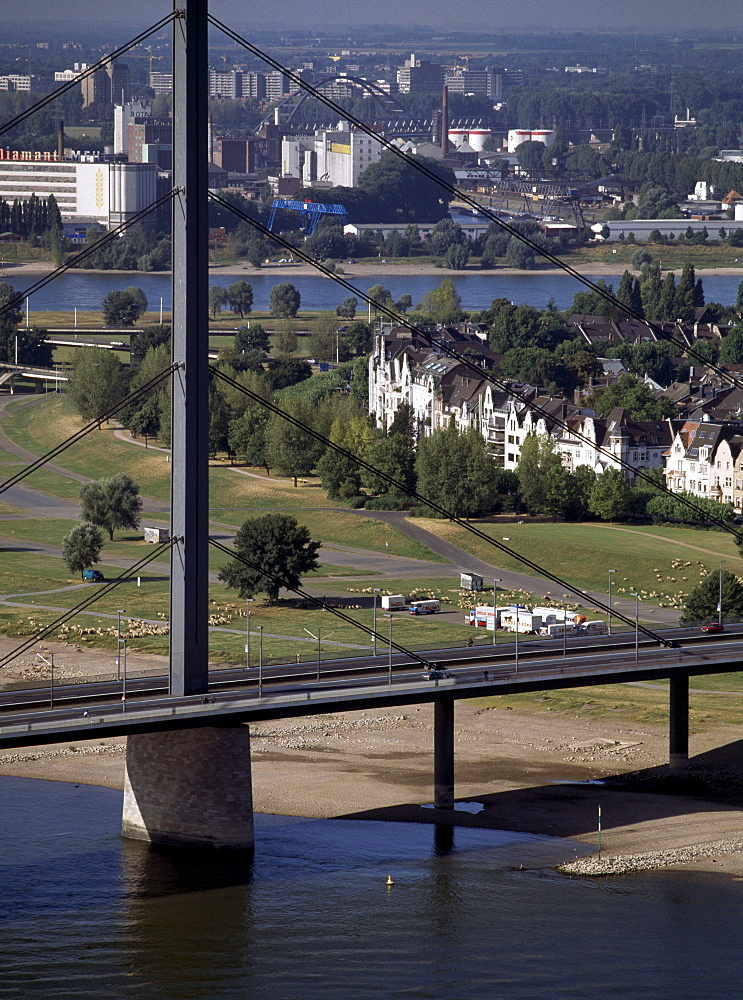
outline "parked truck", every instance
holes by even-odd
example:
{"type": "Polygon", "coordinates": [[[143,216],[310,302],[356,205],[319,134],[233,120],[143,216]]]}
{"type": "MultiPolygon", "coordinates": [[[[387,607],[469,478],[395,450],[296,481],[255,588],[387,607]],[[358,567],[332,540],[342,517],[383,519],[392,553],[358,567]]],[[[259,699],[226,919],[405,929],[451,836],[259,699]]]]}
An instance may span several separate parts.
{"type": "Polygon", "coordinates": [[[383,595],[381,598],[381,606],[383,610],[399,610],[407,608],[407,600],[405,596],[401,594],[397,594],[395,595],[383,595]]]}

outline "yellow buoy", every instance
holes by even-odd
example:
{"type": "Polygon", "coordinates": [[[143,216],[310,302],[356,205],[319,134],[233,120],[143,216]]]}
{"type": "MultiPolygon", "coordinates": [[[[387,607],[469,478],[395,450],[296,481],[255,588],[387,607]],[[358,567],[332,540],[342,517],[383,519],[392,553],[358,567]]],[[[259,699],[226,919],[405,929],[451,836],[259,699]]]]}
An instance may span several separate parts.
{"type": "Polygon", "coordinates": [[[389,886],[390,886],[395,884],[393,879],[391,875],[388,875],[387,883],[385,883],[389,886]]]}

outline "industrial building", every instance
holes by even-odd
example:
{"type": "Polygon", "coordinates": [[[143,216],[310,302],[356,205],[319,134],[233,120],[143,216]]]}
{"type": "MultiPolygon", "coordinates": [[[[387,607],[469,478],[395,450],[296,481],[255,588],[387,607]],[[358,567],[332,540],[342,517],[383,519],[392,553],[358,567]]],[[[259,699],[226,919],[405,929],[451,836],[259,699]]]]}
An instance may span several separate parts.
{"type": "MultiPolygon", "coordinates": [[[[34,194],[42,200],[54,195],[67,231],[96,224],[107,229],[117,226],[156,201],[157,165],[148,163],[105,162],[92,155],[84,159],[61,159],[57,153],[22,152],[0,149],[0,198],[6,201],[27,200],[34,194]]],[[[157,228],[154,214],[141,221],[144,228],[157,228]]]]}

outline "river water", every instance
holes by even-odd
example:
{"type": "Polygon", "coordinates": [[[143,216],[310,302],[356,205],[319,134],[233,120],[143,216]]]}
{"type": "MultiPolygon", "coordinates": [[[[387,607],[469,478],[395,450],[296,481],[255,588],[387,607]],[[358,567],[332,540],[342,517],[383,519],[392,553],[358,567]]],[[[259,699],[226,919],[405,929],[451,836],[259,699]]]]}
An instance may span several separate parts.
{"type": "Polygon", "coordinates": [[[550,867],[586,848],[570,841],[501,832],[411,824],[256,816],[256,854],[250,862],[223,855],[155,850],[120,838],[121,794],[107,788],[0,777],[0,997],[4,1000],[98,1000],[388,1000],[392,998],[532,1000],[739,1000],[743,940],[739,934],[740,886],[721,877],[662,872],[595,881],[560,876],[550,867]]]}
{"type": "MultiPolygon", "coordinates": [[[[576,292],[585,289],[575,278],[558,271],[540,271],[515,274],[483,274],[475,272],[456,274],[443,270],[427,275],[401,275],[394,273],[381,273],[373,278],[347,278],[365,293],[375,283],[383,284],[397,301],[402,294],[410,294],[416,304],[424,294],[437,286],[444,277],[451,277],[466,309],[477,310],[488,307],[494,298],[504,297],[518,304],[529,304],[543,309],[552,297],[560,310],[569,308],[576,292]]],[[[30,310],[98,310],[108,291],[134,285],[141,287],[147,297],[150,309],[158,309],[162,297],[164,310],[169,310],[171,305],[171,283],[169,275],[148,273],[114,274],[69,271],[34,294],[30,300],[30,310]]],[[[319,275],[293,276],[291,266],[269,272],[251,269],[240,275],[210,275],[210,285],[226,286],[237,280],[245,279],[254,289],[254,310],[268,310],[270,291],[280,281],[291,281],[301,294],[301,308],[311,310],[334,310],[349,293],[331,279],[319,275]]],[[[702,272],[706,300],[729,305],[735,302],[741,276],[719,275],[704,276],[702,272]]],[[[13,276],[12,270],[0,276],[0,280],[7,280],[18,293],[30,286],[35,279],[30,276],[13,276]]],[[[617,289],[620,276],[602,276],[617,289]]],[[[587,274],[593,282],[600,276],[587,274]]],[[[363,304],[360,300],[359,311],[363,314],[363,304]]]]}

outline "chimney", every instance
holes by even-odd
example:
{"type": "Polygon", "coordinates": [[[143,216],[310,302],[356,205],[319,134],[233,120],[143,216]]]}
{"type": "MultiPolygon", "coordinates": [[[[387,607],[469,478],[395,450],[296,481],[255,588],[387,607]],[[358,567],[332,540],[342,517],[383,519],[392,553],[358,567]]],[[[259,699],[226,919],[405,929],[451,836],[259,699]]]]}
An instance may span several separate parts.
{"type": "Polygon", "coordinates": [[[279,127],[280,123],[280,112],[278,107],[277,106],[274,110],[274,125],[279,127]]]}
{"type": "Polygon", "coordinates": [[[58,159],[64,159],[64,143],[65,139],[64,132],[64,123],[61,119],[58,124],[57,151],[58,159]]]}
{"type": "Polygon", "coordinates": [[[440,135],[441,147],[441,151],[442,157],[446,157],[448,152],[448,139],[449,123],[448,100],[448,86],[444,85],[442,91],[441,137],[440,135]]]}

